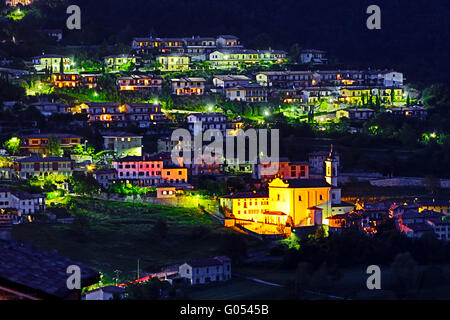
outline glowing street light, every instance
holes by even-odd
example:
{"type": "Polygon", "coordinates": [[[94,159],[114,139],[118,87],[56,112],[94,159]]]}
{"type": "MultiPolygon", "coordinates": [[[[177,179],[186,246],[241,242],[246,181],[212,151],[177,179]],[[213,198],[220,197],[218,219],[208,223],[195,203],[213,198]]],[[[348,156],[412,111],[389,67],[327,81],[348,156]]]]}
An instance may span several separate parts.
{"type": "Polygon", "coordinates": [[[264,113],[265,116],[269,116],[270,115],[269,111],[266,110],[264,113]]]}

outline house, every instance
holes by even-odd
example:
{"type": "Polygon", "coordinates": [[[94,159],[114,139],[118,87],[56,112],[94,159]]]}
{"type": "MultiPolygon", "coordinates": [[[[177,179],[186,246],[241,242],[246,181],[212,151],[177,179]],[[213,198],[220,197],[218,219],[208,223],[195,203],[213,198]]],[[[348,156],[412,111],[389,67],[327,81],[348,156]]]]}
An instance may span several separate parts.
{"type": "Polygon", "coordinates": [[[78,145],[82,143],[82,137],[74,134],[58,133],[50,133],[48,134],[38,134],[22,136],[20,139],[21,141],[20,147],[21,153],[26,154],[35,154],[44,155],[48,153],[48,148],[49,142],[52,138],[57,141],[63,150],[66,149],[70,150],[78,145]]]}
{"type": "Polygon", "coordinates": [[[191,60],[190,56],[183,54],[177,53],[179,54],[173,53],[172,54],[166,55],[162,55],[157,57],[157,61],[159,62],[160,66],[159,65],[159,70],[163,72],[181,72],[190,70],[190,66],[191,60]]]}
{"type": "Polygon", "coordinates": [[[231,35],[219,35],[216,40],[216,46],[219,48],[241,48],[244,46],[242,46],[239,38],[235,36],[231,35]]]}
{"type": "Polygon", "coordinates": [[[72,59],[72,58],[60,55],[48,54],[42,54],[44,55],[33,57],[32,60],[32,65],[35,70],[39,72],[48,70],[51,73],[58,73],[69,72],[75,62],[72,59]],[[62,65],[64,70],[61,70],[61,63],[62,65]]]}
{"type": "Polygon", "coordinates": [[[109,150],[114,152],[118,157],[135,156],[142,156],[142,149],[143,145],[142,142],[143,136],[128,133],[124,132],[116,132],[116,133],[103,136],[104,142],[104,150],[109,150]]]}
{"type": "Polygon", "coordinates": [[[251,79],[248,77],[244,75],[215,75],[213,78],[213,83],[214,87],[218,88],[222,88],[222,89],[234,87],[241,85],[246,85],[250,83],[251,79]]]}
{"type": "Polygon", "coordinates": [[[333,99],[333,89],[329,87],[306,87],[301,89],[301,100],[305,103],[320,103],[323,99],[328,100],[333,99]]]}
{"type": "Polygon", "coordinates": [[[164,165],[164,160],[157,156],[151,156],[135,157],[129,156],[116,160],[114,160],[112,164],[118,173],[118,179],[124,181],[142,186],[157,186],[164,183],[168,183],[178,185],[182,185],[187,184],[188,178],[188,169],[172,165],[164,165]]]}
{"type": "MultiPolygon", "coordinates": [[[[241,220],[260,221],[262,216],[270,211],[269,200],[269,192],[242,192],[224,196],[220,200],[220,205],[227,218],[232,218],[241,220]]],[[[279,223],[286,223],[287,216],[285,215],[277,219],[284,219],[279,223]]]]}
{"type": "Polygon", "coordinates": [[[131,126],[136,126],[140,128],[147,128],[155,126],[159,123],[168,121],[167,119],[161,110],[161,106],[156,103],[151,104],[147,103],[132,103],[128,104],[112,103],[87,103],[74,108],[74,113],[81,113],[86,112],[88,115],[88,122],[92,125],[99,125],[109,129],[110,127],[125,128],[131,126]]]}
{"type": "Polygon", "coordinates": [[[441,213],[447,215],[445,216],[450,216],[450,202],[449,200],[429,199],[420,199],[416,201],[415,200],[415,204],[419,206],[419,212],[421,212],[425,210],[429,210],[441,213]]]}
{"type": "Polygon", "coordinates": [[[82,87],[86,87],[90,89],[92,89],[96,88],[98,84],[98,80],[99,76],[98,74],[80,74],[81,81],[81,85],[82,87]]]}
{"type": "Polygon", "coordinates": [[[39,194],[31,194],[27,192],[12,192],[10,195],[10,208],[13,208],[17,210],[20,216],[31,216],[36,214],[45,212],[46,207],[45,200],[45,195],[39,194]]]}
{"type": "Polygon", "coordinates": [[[327,54],[327,52],[321,50],[311,49],[306,49],[301,51],[300,58],[300,62],[303,64],[319,65],[323,65],[328,63],[327,54]]]}
{"type": "Polygon", "coordinates": [[[114,286],[110,286],[102,287],[94,290],[88,291],[84,294],[83,300],[100,300],[104,301],[115,300],[123,300],[125,297],[126,293],[126,289],[122,287],[114,286]]]}
{"type": "Polygon", "coordinates": [[[202,259],[190,260],[179,266],[179,276],[185,279],[190,285],[194,285],[207,284],[215,282],[221,282],[231,280],[231,259],[225,256],[215,257],[216,258],[202,259]]]}
{"type": "Polygon", "coordinates": [[[162,137],[164,138],[159,138],[157,142],[157,152],[159,153],[166,152],[170,153],[174,150],[176,150],[180,151],[184,148],[189,148],[194,145],[194,141],[186,141],[180,140],[174,141],[169,137],[162,137]]]}
{"type": "Polygon", "coordinates": [[[256,74],[256,79],[257,83],[261,85],[270,89],[276,88],[277,89],[292,89],[306,87],[310,87],[316,84],[314,78],[313,72],[309,71],[269,71],[265,72],[260,72],[256,74]]]}
{"type": "Polygon", "coordinates": [[[330,86],[361,86],[366,85],[365,80],[365,72],[361,70],[322,70],[317,72],[318,77],[317,82],[323,85],[330,86]]]}
{"type": "Polygon", "coordinates": [[[268,50],[257,50],[259,60],[264,62],[281,63],[285,62],[286,60],[287,52],[286,52],[282,50],[274,50],[270,49],[268,50]]]}
{"type": "Polygon", "coordinates": [[[145,156],[137,157],[139,156],[128,156],[117,160],[113,160],[112,165],[117,172],[118,179],[126,181],[128,183],[133,183],[144,186],[155,186],[162,183],[162,178],[163,160],[145,156]]]}
{"type": "Polygon", "coordinates": [[[369,70],[364,72],[367,84],[378,86],[392,87],[393,86],[403,86],[404,80],[403,73],[392,70],[369,70]]]}
{"type": "MultiPolygon", "coordinates": [[[[325,167],[326,167],[325,163],[329,155],[329,151],[319,151],[315,152],[312,152],[308,154],[309,171],[313,174],[324,175],[325,173],[325,167]]],[[[339,167],[340,162],[340,158],[339,154],[335,152],[334,156],[337,162],[337,166],[339,167]]]]}
{"type": "Polygon", "coordinates": [[[271,180],[277,177],[284,179],[309,179],[309,164],[306,162],[293,161],[293,162],[286,158],[280,158],[277,162],[273,162],[269,164],[263,164],[259,161],[254,165],[253,172],[253,177],[256,179],[261,179],[265,181],[271,180]],[[278,168],[277,172],[273,173],[272,167],[278,168]]]}
{"type": "Polygon", "coordinates": [[[55,114],[66,114],[70,112],[70,107],[67,105],[63,103],[57,102],[51,102],[47,100],[41,100],[41,101],[34,103],[31,104],[31,106],[37,109],[43,116],[48,117],[49,117],[55,114]]]}
{"type": "Polygon", "coordinates": [[[11,195],[11,191],[9,188],[1,187],[0,188],[0,210],[3,209],[12,208],[11,205],[11,201],[10,199],[11,195]]]}
{"type": "Polygon", "coordinates": [[[8,188],[0,187],[0,216],[10,218],[13,223],[17,223],[25,221],[32,221],[32,216],[36,214],[45,212],[46,208],[45,195],[41,194],[33,194],[26,192],[15,192],[8,188]]]}
{"type": "Polygon", "coordinates": [[[222,113],[217,113],[211,112],[213,113],[192,113],[188,115],[187,120],[188,128],[195,137],[201,132],[199,131],[204,132],[209,129],[214,129],[221,130],[225,134],[228,128],[231,130],[233,126],[233,122],[229,119],[222,113]]]}
{"type": "Polygon", "coordinates": [[[260,103],[267,102],[267,90],[262,86],[258,84],[254,84],[248,83],[250,84],[243,84],[232,87],[226,88],[224,89],[227,99],[231,101],[237,101],[255,103],[260,103]]]}
{"type": "Polygon", "coordinates": [[[360,105],[368,103],[370,98],[372,97],[372,92],[370,87],[364,87],[356,86],[354,87],[345,87],[340,89],[340,95],[339,99],[342,103],[351,104],[360,104],[360,105]]]}
{"type": "Polygon", "coordinates": [[[161,186],[157,187],[157,198],[159,199],[163,199],[172,198],[176,197],[176,187],[169,185],[159,185],[161,186]]]}
{"type": "Polygon", "coordinates": [[[442,221],[438,221],[430,222],[434,232],[439,240],[441,240],[450,241],[450,222],[446,220],[440,220],[442,221]]]}
{"type": "Polygon", "coordinates": [[[125,54],[121,54],[119,55],[114,55],[108,56],[103,58],[104,62],[106,68],[110,69],[111,72],[117,72],[124,66],[132,63],[132,64],[136,65],[139,58],[134,56],[134,55],[125,54]]]}
{"type": "Polygon", "coordinates": [[[171,79],[172,94],[180,96],[185,95],[197,95],[199,96],[204,94],[205,90],[206,83],[206,79],[197,77],[198,78],[190,77],[186,77],[188,78],[171,79]]]}
{"type": "Polygon", "coordinates": [[[160,38],[149,37],[145,38],[134,38],[132,42],[132,48],[138,52],[143,53],[147,53],[151,50],[157,50],[163,53],[171,53],[182,52],[185,45],[185,42],[183,38],[160,38]]]}
{"type": "Polygon", "coordinates": [[[46,251],[30,245],[13,241],[8,241],[0,240],[0,300],[80,300],[82,289],[95,284],[100,281],[100,273],[93,269],[81,263],[59,255],[56,251],[46,251]],[[81,271],[81,289],[69,289],[67,283],[69,274],[67,273],[69,266],[78,266],[81,271]]]}
{"type": "Polygon", "coordinates": [[[118,174],[116,169],[112,168],[106,168],[104,169],[100,169],[93,172],[93,176],[103,188],[107,189],[111,184],[114,181],[118,179],[118,174]]]}
{"type": "Polygon", "coordinates": [[[174,185],[186,184],[188,180],[188,169],[173,165],[170,166],[165,164],[162,170],[162,181],[167,184],[174,185]]]}
{"type": "Polygon", "coordinates": [[[434,232],[438,230],[441,237],[445,236],[447,239],[445,220],[443,220],[444,214],[438,212],[427,210],[419,211],[419,206],[415,204],[401,204],[391,206],[391,215],[394,219],[396,228],[410,238],[420,238],[425,232],[434,232]],[[444,225],[445,229],[441,229],[441,225],[444,225]]]}
{"type": "Polygon", "coordinates": [[[150,37],[134,38],[132,42],[132,48],[140,53],[147,53],[151,50],[156,50],[162,53],[183,53],[188,54],[194,57],[201,57],[200,60],[206,60],[209,53],[219,48],[226,48],[230,47],[234,48],[242,48],[239,39],[237,37],[230,35],[220,35],[216,37],[207,37],[195,36],[183,38],[168,38],[150,37]]]}
{"type": "Polygon", "coordinates": [[[72,175],[74,167],[74,161],[67,158],[59,157],[45,157],[36,154],[32,156],[15,161],[15,169],[17,173],[18,178],[22,180],[28,180],[33,177],[44,177],[53,174],[65,176],[67,177],[72,175]]]}
{"type": "Polygon", "coordinates": [[[212,52],[209,56],[209,60],[211,64],[211,68],[216,69],[231,69],[238,68],[241,64],[250,65],[254,64],[259,63],[259,59],[258,52],[255,50],[239,48],[235,48],[231,49],[220,49],[212,52]]]}
{"type": "Polygon", "coordinates": [[[162,90],[162,78],[151,75],[133,75],[126,77],[119,77],[116,81],[117,87],[119,91],[147,91],[154,92],[162,90]]]}
{"type": "Polygon", "coordinates": [[[33,3],[35,1],[33,0],[6,0],[5,3],[7,5],[14,7],[18,5],[27,6],[33,3]]]}
{"type": "Polygon", "coordinates": [[[194,58],[198,60],[204,61],[208,59],[210,53],[217,49],[216,38],[214,37],[196,37],[192,36],[191,38],[184,38],[185,45],[184,52],[190,55],[194,58]]]}
{"type": "Polygon", "coordinates": [[[375,115],[375,111],[373,109],[365,108],[351,108],[353,109],[337,110],[336,115],[337,119],[347,118],[351,121],[363,121],[367,120],[371,118],[375,115]]]}
{"type": "Polygon", "coordinates": [[[52,74],[52,82],[54,86],[59,88],[68,87],[75,88],[73,87],[78,87],[81,85],[80,76],[78,73],[56,73],[52,74]]]}
{"type": "Polygon", "coordinates": [[[410,107],[406,107],[390,108],[385,111],[389,113],[390,113],[394,116],[406,117],[417,118],[421,120],[426,120],[428,115],[427,109],[423,107],[417,106],[412,106],[410,107]]]}

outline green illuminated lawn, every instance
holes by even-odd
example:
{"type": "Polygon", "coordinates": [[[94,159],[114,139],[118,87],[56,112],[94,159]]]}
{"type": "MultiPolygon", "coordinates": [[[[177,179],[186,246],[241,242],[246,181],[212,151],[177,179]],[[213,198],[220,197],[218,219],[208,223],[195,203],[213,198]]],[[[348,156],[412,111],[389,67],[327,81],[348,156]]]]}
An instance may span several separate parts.
{"type": "MultiPolygon", "coordinates": [[[[39,246],[48,249],[56,249],[61,254],[91,266],[102,272],[108,280],[114,276],[114,270],[121,270],[121,279],[133,279],[139,257],[141,269],[145,272],[159,271],[162,266],[183,262],[187,259],[211,257],[222,253],[218,250],[222,235],[232,232],[227,229],[199,210],[157,206],[153,205],[98,201],[82,199],[76,200],[77,208],[72,211],[76,214],[87,217],[87,222],[69,225],[57,224],[32,224],[16,226],[13,231],[14,239],[39,246]],[[168,236],[162,240],[153,234],[153,227],[156,221],[161,218],[166,219],[168,226],[168,236]],[[194,235],[192,230],[198,230],[199,226],[203,227],[201,235],[194,235]]],[[[252,238],[248,240],[250,246],[259,246],[260,242],[252,238]]]]}
{"type": "Polygon", "coordinates": [[[7,18],[11,19],[15,21],[19,21],[23,19],[25,16],[25,11],[18,9],[19,10],[12,11],[9,15],[8,13],[7,18]]]}

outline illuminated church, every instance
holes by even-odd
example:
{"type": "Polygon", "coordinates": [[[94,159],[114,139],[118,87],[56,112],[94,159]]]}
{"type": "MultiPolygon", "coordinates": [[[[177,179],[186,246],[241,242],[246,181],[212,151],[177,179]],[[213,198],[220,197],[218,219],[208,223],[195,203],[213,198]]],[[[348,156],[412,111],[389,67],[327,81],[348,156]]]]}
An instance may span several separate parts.
{"type": "Polygon", "coordinates": [[[240,193],[227,196],[221,198],[221,207],[227,219],[233,219],[235,224],[247,225],[254,223],[265,225],[261,230],[269,230],[271,226],[281,226],[296,227],[328,224],[327,218],[333,215],[345,213],[354,209],[353,205],[341,201],[341,190],[338,186],[338,163],[332,148],[325,162],[325,176],[320,179],[283,179],[283,177],[276,177],[269,183],[268,192],[255,193],[240,193]]]}

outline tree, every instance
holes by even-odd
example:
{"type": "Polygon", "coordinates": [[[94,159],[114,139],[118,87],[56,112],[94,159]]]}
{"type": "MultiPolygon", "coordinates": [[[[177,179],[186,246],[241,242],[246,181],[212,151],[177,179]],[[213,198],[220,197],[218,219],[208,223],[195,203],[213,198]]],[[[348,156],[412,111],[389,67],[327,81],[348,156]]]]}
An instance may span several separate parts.
{"type": "Polygon", "coordinates": [[[63,155],[63,151],[59,142],[57,138],[53,136],[49,137],[47,148],[47,152],[49,156],[54,156],[59,157],[63,155]]]}
{"type": "Polygon", "coordinates": [[[86,175],[83,173],[78,172],[74,172],[74,174],[69,178],[69,182],[73,187],[73,192],[80,195],[92,196],[99,193],[101,189],[100,185],[94,177],[90,174],[86,175]]]}
{"type": "Polygon", "coordinates": [[[132,284],[127,286],[128,300],[158,300],[162,298],[166,295],[170,297],[175,295],[175,292],[168,282],[164,281],[160,281],[158,278],[153,278],[148,281],[144,283],[138,284],[132,284]]]}
{"type": "Polygon", "coordinates": [[[60,58],[60,68],[59,66],[60,70],[60,73],[64,73],[64,58],[60,58]]]}
{"type": "Polygon", "coordinates": [[[19,153],[20,149],[20,140],[17,136],[13,136],[3,144],[4,148],[12,155],[15,155],[19,153]]]}

